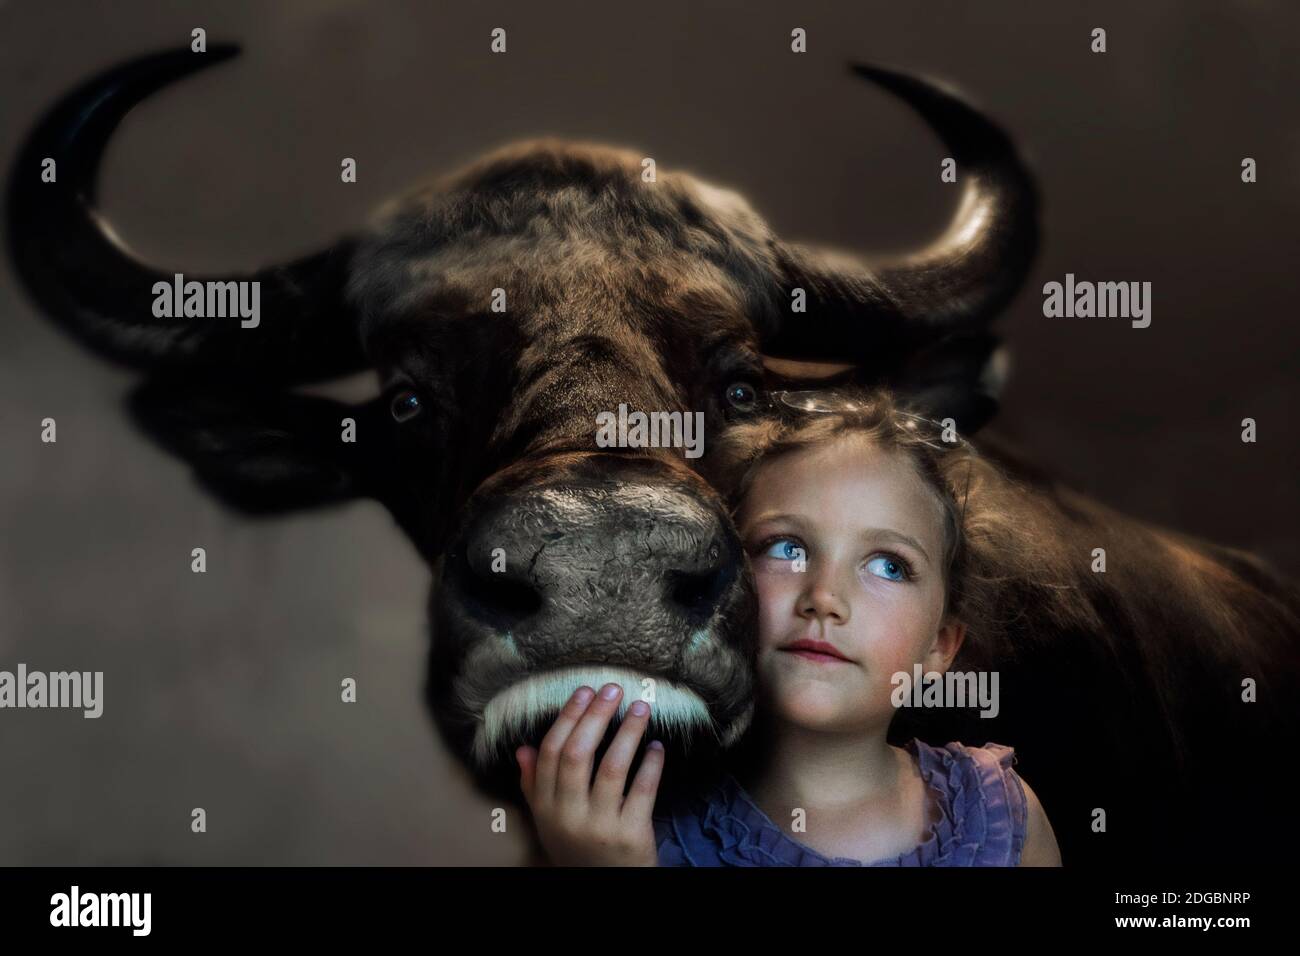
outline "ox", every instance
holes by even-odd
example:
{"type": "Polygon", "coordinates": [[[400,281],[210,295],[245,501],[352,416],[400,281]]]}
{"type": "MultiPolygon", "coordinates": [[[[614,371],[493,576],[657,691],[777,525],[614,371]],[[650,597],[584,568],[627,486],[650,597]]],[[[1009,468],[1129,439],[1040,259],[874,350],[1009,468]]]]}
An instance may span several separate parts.
{"type": "MultiPolygon", "coordinates": [[[[998,343],[987,327],[1025,278],[1037,244],[1035,187],[1006,135],[952,93],[899,73],[855,64],[852,72],[909,103],[943,141],[963,177],[961,199],[950,228],[930,248],[879,263],[777,238],[741,196],[678,172],[643,181],[640,154],[599,145],[538,139],[500,149],[387,207],[368,230],[304,258],[239,279],[260,282],[261,323],[155,317],[150,290],[174,277],[133,257],[95,213],[95,169],[119,119],[156,88],[235,54],[226,47],[145,57],[105,73],[70,94],[44,116],[22,149],[9,182],[8,230],[15,267],[38,305],[91,349],[151,376],[131,397],[132,412],[152,437],[192,464],[199,482],[233,507],[260,515],[372,497],[384,503],[433,570],[428,702],[442,738],[488,793],[513,792],[512,744],[535,738],[574,686],[616,679],[636,695],[647,677],[657,682],[654,730],[675,755],[707,756],[740,740],[753,715],[752,580],[724,503],[723,472],[707,453],[697,463],[668,448],[596,448],[596,416],[618,408],[704,411],[706,436],[756,412],[761,389],[790,384],[791,361],[843,363],[850,382],[885,386],[916,409],[973,433],[996,411],[998,343]],[[380,377],[380,397],[354,405],[290,390],[369,368],[380,377]],[[45,157],[58,160],[57,183],[38,178],[45,157]],[[356,420],[358,441],[339,441],[342,419],[356,420]],[[794,289],[806,294],[807,312],[791,311],[794,289]]],[[[1067,575],[1060,592],[1020,600],[1014,639],[986,652],[1002,673],[1002,713],[985,727],[953,718],[935,734],[1012,743],[1054,821],[1066,864],[1128,860],[1248,860],[1267,854],[1269,762],[1288,759],[1275,745],[1294,724],[1296,601],[1294,590],[1251,557],[1150,528],[1060,489],[1026,463],[985,443],[1024,484],[1026,523],[1057,542],[1067,575]],[[1091,548],[1107,547],[1112,573],[1089,573],[1091,548]],[[1242,679],[1259,681],[1261,703],[1240,702],[1242,679]]]]}

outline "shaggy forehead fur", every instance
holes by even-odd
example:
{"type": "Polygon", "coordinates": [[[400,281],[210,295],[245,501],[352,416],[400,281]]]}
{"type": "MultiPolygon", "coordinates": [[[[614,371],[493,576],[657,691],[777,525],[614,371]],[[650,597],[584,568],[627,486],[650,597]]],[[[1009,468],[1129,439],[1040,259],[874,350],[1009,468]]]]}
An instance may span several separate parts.
{"type": "MultiPolygon", "coordinates": [[[[626,149],[545,138],[505,146],[385,207],[353,260],[348,295],[361,308],[363,340],[386,318],[449,303],[487,312],[493,287],[507,291],[508,310],[539,333],[548,327],[599,332],[599,322],[642,322],[651,330],[666,315],[708,316],[723,321],[714,333],[736,335],[773,321],[776,268],[770,229],[739,194],[658,167],[655,182],[642,181],[642,155],[626,149]]],[[[647,344],[643,359],[656,360],[647,344]]]]}

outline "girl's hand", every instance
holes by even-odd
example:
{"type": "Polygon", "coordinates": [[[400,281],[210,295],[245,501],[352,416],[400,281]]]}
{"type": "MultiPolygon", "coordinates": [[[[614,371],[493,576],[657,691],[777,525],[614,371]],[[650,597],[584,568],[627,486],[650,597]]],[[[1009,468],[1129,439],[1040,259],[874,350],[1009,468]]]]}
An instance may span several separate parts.
{"type": "Polygon", "coordinates": [[[579,688],[560,713],[538,749],[524,745],[516,751],[523,793],[532,811],[540,841],[553,865],[657,866],[657,854],[651,817],[664,761],[664,749],[658,741],[650,742],[626,799],[623,795],[628,772],[639,742],[649,722],[650,705],[636,700],[629,708],[592,782],[593,756],[618,705],[623,689],[614,683],[605,685],[599,697],[588,687],[579,688]]]}

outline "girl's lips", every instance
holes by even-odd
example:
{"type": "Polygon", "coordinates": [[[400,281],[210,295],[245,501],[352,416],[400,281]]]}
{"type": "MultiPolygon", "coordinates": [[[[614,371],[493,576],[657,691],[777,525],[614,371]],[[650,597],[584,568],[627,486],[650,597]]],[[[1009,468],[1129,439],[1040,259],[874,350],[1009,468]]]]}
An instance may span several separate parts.
{"type": "Polygon", "coordinates": [[[819,652],[795,648],[782,648],[782,652],[787,652],[807,660],[823,664],[831,664],[848,663],[847,659],[819,652]]]}
{"type": "Polygon", "coordinates": [[[791,643],[780,648],[781,651],[794,654],[807,660],[819,663],[852,663],[829,643],[805,638],[791,643]]]}

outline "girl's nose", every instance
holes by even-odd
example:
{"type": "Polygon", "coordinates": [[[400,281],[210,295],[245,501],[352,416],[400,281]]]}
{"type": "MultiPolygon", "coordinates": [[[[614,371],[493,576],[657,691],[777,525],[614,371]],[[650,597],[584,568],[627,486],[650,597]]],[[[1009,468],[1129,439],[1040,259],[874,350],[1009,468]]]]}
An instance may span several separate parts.
{"type": "Polygon", "coordinates": [[[810,564],[808,569],[806,586],[800,597],[800,615],[817,619],[828,618],[840,624],[847,623],[850,613],[848,602],[839,596],[840,589],[826,572],[814,572],[810,564]]]}

